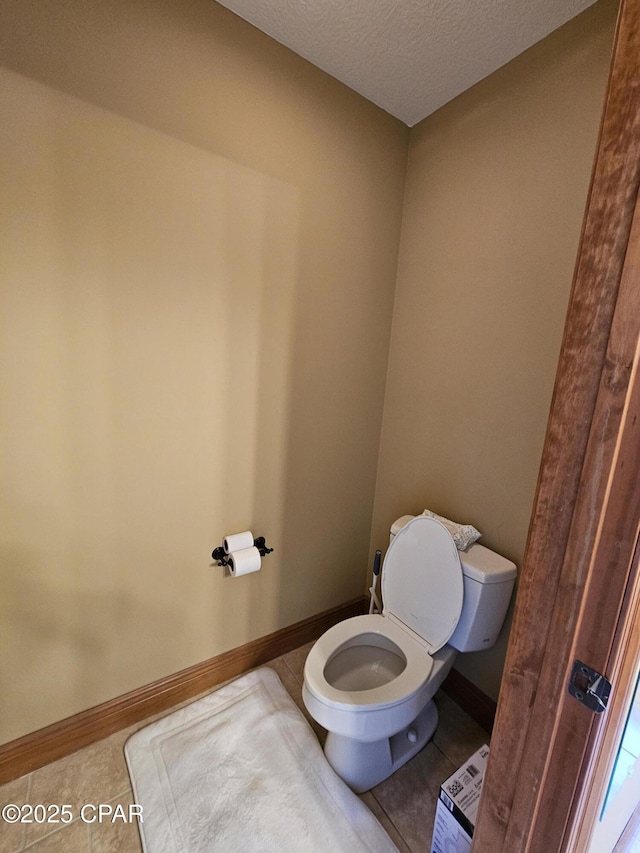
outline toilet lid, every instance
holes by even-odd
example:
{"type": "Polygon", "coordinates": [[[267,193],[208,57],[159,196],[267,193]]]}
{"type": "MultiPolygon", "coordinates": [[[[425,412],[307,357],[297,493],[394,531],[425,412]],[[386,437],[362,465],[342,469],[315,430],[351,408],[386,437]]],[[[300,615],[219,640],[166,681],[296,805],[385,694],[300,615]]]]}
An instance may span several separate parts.
{"type": "Polygon", "coordinates": [[[415,632],[427,642],[431,654],[444,646],[455,630],[462,610],[463,598],[463,575],[459,555],[452,537],[445,527],[437,520],[426,516],[417,516],[400,530],[392,540],[383,563],[381,584],[384,606],[383,615],[391,615],[415,632]]]}

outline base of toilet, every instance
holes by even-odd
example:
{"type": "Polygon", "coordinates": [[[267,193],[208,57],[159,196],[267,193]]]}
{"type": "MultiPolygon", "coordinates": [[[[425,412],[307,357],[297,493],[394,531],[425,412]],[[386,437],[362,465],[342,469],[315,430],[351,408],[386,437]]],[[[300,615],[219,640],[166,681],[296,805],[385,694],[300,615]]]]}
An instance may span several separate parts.
{"type": "Polygon", "coordinates": [[[438,714],[434,701],[430,700],[417,717],[399,732],[383,740],[365,742],[328,732],[324,749],[326,758],[336,772],[349,786],[355,793],[363,793],[387,778],[421,750],[433,736],[438,723],[438,714]]]}

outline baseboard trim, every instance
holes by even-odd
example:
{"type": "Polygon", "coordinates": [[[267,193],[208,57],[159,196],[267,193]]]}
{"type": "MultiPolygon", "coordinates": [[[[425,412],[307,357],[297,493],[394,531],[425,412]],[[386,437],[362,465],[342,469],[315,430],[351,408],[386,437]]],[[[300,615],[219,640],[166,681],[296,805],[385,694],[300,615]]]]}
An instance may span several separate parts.
{"type": "Polygon", "coordinates": [[[491,734],[495,719],[497,703],[488,696],[484,692],[455,669],[451,669],[441,687],[443,691],[486,731],[491,734]]]}
{"type": "Polygon", "coordinates": [[[326,611],[123,695],[8,743],[0,747],[0,785],[13,780],[74,752],[153,715],[164,711],[209,689],[316,639],[333,625],[347,618],[366,613],[368,600],[363,596],[338,607],[326,611]]]}

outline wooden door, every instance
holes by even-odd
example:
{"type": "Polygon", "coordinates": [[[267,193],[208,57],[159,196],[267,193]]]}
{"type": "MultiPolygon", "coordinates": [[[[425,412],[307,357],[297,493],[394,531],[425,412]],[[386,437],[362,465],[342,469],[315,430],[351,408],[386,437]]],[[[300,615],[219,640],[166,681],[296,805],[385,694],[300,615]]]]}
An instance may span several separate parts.
{"type": "Polygon", "coordinates": [[[640,518],[640,386],[638,374],[638,343],[640,339],[640,215],[637,204],[640,175],[640,0],[622,0],[608,89],[582,234],[527,545],[473,849],[475,853],[516,853],[524,850],[545,853],[569,849],[588,762],[595,747],[594,730],[602,721],[567,693],[570,669],[576,657],[607,675],[618,653],[615,634],[632,579],[633,554],[640,518]]]}

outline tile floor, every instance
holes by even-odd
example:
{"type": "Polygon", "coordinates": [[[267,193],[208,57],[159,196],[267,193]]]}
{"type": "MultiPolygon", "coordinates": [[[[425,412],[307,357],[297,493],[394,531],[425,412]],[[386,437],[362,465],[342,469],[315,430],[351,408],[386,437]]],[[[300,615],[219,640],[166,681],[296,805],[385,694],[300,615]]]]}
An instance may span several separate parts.
{"type": "MultiPolygon", "coordinates": [[[[440,692],[435,696],[441,719],[434,738],[421,752],[390,778],[362,796],[402,853],[426,853],[430,848],[436,801],[440,784],[484,743],[489,743],[489,735],[444,694],[440,692]]],[[[41,769],[0,787],[0,804],[71,804],[73,815],[78,815],[81,805],[105,803],[127,807],[133,800],[123,752],[124,743],[133,732],[153,721],[149,719],[41,769]]],[[[38,824],[12,825],[4,824],[0,833],[0,853],[19,853],[25,849],[34,853],[142,853],[136,823],[83,822],[78,818],[67,825],[38,824]]],[[[301,697],[303,665],[310,646],[304,646],[266,664],[273,668],[296,703],[306,714],[301,697]]],[[[325,732],[314,722],[309,720],[322,742],[325,732]]],[[[90,808],[86,815],[94,816],[90,808]]]]}

